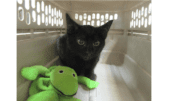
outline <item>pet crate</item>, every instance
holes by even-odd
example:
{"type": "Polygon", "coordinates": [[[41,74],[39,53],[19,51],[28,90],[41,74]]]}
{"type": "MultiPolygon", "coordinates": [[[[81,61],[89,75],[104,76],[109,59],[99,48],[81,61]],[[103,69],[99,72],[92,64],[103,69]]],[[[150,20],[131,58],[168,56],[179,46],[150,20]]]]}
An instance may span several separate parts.
{"type": "Polygon", "coordinates": [[[80,84],[77,93],[74,97],[81,99],[83,101],[151,101],[151,27],[152,23],[151,19],[152,13],[151,5],[152,5],[150,0],[82,0],[17,0],[17,101],[25,101],[28,96],[28,91],[31,81],[26,80],[22,77],[20,72],[23,67],[27,67],[35,65],[42,65],[48,68],[53,65],[58,65],[58,55],[56,49],[56,39],[60,36],[66,34],[66,13],[68,13],[73,20],[77,23],[81,25],[90,25],[96,27],[100,26],[104,24],[110,20],[114,20],[108,33],[105,46],[102,51],[100,59],[95,69],[95,73],[97,76],[96,82],[97,80],[100,84],[96,89],[90,90],[86,89],[86,87],[80,84]]]}

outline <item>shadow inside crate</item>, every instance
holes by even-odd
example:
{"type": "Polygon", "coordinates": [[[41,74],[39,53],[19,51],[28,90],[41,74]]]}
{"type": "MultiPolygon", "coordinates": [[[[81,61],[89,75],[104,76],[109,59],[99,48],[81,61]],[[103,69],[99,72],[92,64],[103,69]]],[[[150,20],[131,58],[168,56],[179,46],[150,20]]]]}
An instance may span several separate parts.
{"type": "Polygon", "coordinates": [[[124,63],[124,57],[127,52],[127,36],[121,35],[114,35],[110,33],[108,33],[109,35],[107,37],[105,43],[106,41],[105,46],[102,52],[101,51],[100,63],[113,65],[120,66],[124,63]]]}

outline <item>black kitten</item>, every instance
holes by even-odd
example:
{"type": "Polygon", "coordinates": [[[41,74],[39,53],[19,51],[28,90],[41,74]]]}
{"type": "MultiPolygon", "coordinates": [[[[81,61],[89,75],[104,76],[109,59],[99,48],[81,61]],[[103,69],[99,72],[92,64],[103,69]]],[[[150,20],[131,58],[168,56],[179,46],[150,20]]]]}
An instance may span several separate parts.
{"type": "Polygon", "coordinates": [[[108,32],[113,21],[113,19],[102,26],[98,27],[93,27],[89,25],[79,25],[70,18],[68,14],[66,14],[67,30],[67,34],[58,38],[57,45],[58,52],[60,59],[61,66],[62,65],[67,66],[72,68],[76,71],[77,75],[82,75],[94,80],[96,79],[96,75],[94,73],[94,69],[96,65],[99,60],[100,54],[105,44],[105,40],[108,32]]]}

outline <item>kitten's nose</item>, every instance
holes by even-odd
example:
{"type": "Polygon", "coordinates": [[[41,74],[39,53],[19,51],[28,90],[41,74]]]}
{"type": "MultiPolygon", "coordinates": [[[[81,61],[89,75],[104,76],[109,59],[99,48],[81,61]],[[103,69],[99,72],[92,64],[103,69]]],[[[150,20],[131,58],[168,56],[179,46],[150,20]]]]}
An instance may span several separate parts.
{"type": "Polygon", "coordinates": [[[92,53],[88,52],[87,50],[86,52],[89,57],[92,53]]]}
{"type": "Polygon", "coordinates": [[[90,46],[89,45],[86,51],[86,54],[89,56],[91,56],[93,52],[93,48],[90,46]]]}

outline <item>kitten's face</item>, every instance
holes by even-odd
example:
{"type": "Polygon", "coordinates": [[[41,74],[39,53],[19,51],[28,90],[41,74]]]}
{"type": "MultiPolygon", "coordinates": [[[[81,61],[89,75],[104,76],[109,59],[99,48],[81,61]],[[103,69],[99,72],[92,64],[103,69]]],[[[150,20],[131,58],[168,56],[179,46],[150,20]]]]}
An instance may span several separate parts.
{"type": "Polygon", "coordinates": [[[82,59],[87,60],[89,60],[96,56],[98,56],[102,50],[105,44],[105,40],[107,35],[107,33],[112,23],[112,21],[110,21],[104,25],[100,27],[94,27],[87,25],[83,26],[76,23],[66,14],[67,28],[67,32],[68,38],[67,42],[68,44],[68,48],[72,51],[79,55],[82,59]]]}

